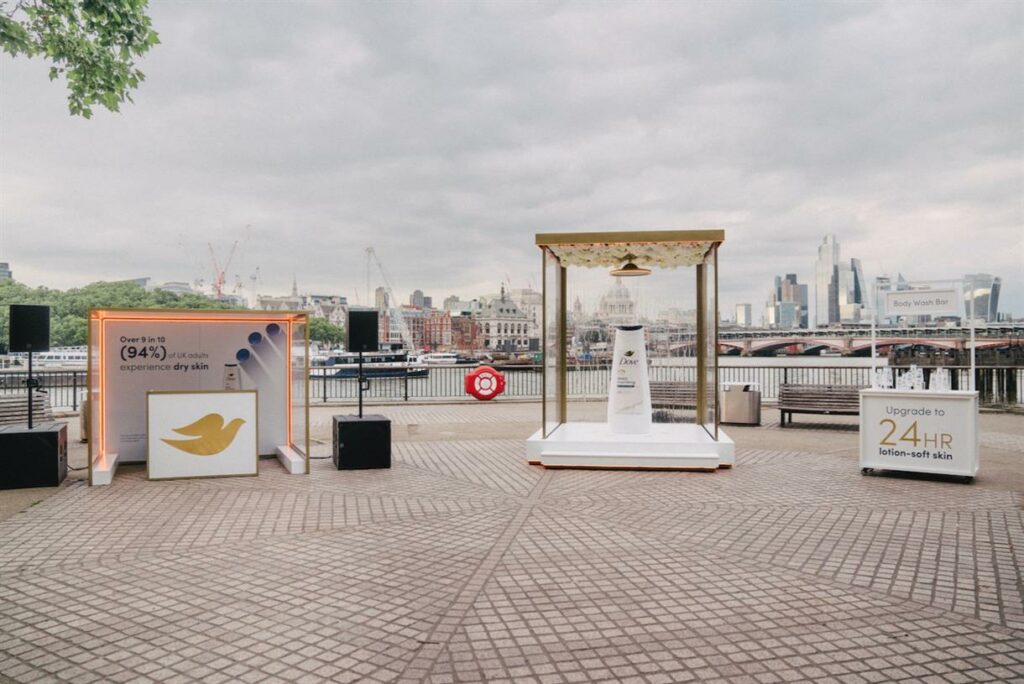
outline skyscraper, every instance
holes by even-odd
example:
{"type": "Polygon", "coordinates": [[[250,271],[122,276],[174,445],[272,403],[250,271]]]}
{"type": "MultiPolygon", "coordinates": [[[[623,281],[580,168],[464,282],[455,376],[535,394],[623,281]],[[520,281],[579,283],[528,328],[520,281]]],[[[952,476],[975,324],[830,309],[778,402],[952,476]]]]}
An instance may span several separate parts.
{"type": "Polygon", "coordinates": [[[7,280],[13,279],[13,274],[8,262],[0,262],[0,282],[7,280]]]}
{"type": "Polygon", "coordinates": [[[735,305],[736,324],[741,327],[747,328],[752,326],[752,309],[751,304],[745,303],[735,305]]]}
{"type": "Polygon", "coordinates": [[[875,277],[874,293],[875,291],[874,312],[874,316],[876,324],[881,325],[891,325],[895,323],[895,318],[888,315],[886,308],[886,293],[892,290],[892,279],[887,275],[875,277]]]}
{"type": "Polygon", "coordinates": [[[815,327],[824,327],[839,320],[837,293],[837,268],[839,261],[839,246],[833,234],[827,234],[818,249],[818,257],[815,267],[815,295],[816,299],[815,320],[815,327]]]}
{"type": "Polygon", "coordinates": [[[984,273],[966,274],[963,280],[968,281],[965,287],[965,316],[971,316],[971,310],[970,306],[972,298],[974,303],[974,316],[976,320],[983,320],[989,322],[994,322],[998,320],[998,302],[1001,286],[1001,278],[984,273]]]}
{"type": "Polygon", "coordinates": [[[841,260],[839,244],[834,235],[829,234],[824,239],[818,250],[818,258],[815,269],[815,292],[816,298],[815,327],[822,327],[837,323],[852,323],[861,321],[865,300],[867,299],[866,282],[860,260],[855,258],[846,263],[841,260]]]}

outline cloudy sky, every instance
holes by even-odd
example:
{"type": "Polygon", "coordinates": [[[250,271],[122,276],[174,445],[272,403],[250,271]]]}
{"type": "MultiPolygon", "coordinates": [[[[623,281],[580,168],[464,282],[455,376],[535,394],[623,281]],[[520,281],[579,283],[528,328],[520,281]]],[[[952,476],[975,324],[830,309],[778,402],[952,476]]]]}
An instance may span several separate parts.
{"type": "Polygon", "coordinates": [[[761,306],[774,275],[793,271],[811,283],[817,244],[827,231],[837,234],[845,257],[860,257],[868,276],[902,271],[910,279],[946,278],[981,271],[1003,276],[1002,310],[1024,315],[1024,8],[1021,2],[321,3],[159,2],[150,7],[162,43],[141,62],[148,78],[121,115],[99,110],[91,121],[68,116],[63,83],[48,81],[44,62],[0,56],[0,261],[10,261],[19,281],[61,287],[147,275],[159,281],[210,279],[209,240],[223,256],[234,239],[244,241],[227,277],[248,282],[258,266],[261,292],[285,293],[295,274],[301,290],[344,294],[365,301],[366,246],[375,246],[401,298],[417,287],[436,297],[494,292],[506,274],[516,288],[541,282],[535,232],[724,227],[720,282],[723,314],[739,301],[761,306]]]}

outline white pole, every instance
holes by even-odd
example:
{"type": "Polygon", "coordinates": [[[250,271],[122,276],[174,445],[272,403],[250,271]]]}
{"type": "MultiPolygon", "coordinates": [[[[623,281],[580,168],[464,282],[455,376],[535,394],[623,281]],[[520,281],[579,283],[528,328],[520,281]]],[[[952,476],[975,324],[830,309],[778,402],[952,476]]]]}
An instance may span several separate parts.
{"type": "Polygon", "coordinates": [[[876,354],[876,330],[877,308],[877,281],[872,281],[872,288],[871,324],[871,360],[872,386],[874,386],[877,371],[876,354]]]}
{"type": "Polygon", "coordinates": [[[970,291],[970,343],[971,347],[970,352],[970,367],[969,391],[975,391],[975,372],[976,366],[975,345],[975,291],[974,280],[973,276],[968,280],[970,291]]]}

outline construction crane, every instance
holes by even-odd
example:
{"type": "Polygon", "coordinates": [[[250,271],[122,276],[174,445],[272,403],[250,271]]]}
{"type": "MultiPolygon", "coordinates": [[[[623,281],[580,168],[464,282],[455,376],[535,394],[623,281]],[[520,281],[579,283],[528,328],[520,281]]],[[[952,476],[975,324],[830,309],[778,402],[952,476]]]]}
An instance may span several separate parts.
{"type": "Polygon", "coordinates": [[[208,241],[208,246],[214,270],[214,278],[212,284],[214,294],[217,299],[221,299],[223,296],[227,271],[230,266],[239,243],[236,239],[231,247],[227,260],[223,268],[219,264],[216,253],[212,244],[208,241]]]}
{"type": "Polygon", "coordinates": [[[371,265],[375,263],[383,281],[388,300],[387,312],[391,323],[390,329],[398,329],[404,346],[411,352],[415,350],[415,346],[407,325],[398,304],[387,273],[383,265],[372,246],[366,248],[367,262],[367,301],[373,301],[370,297],[370,279],[371,265]]]}

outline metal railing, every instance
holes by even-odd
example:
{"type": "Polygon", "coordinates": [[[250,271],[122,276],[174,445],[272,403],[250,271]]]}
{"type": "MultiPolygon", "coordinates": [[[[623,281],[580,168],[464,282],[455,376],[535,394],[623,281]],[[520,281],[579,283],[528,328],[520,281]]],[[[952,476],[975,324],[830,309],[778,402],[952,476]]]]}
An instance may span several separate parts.
{"type": "MultiPolygon", "coordinates": [[[[861,366],[799,367],[766,365],[746,367],[719,367],[719,382],[757,383],[760,387],[763,399],[772,400],[778,398],[778,386],[783,383],[806,384],[871,386],[871,368],[861,366]]],[[[365,401],[471,400],[464,390],[464,378],[473,368],[465,366],[431,366],[428,377],[371,378],[370,387],[364,397],[365,401]]],[[[1024,367],[978,367],[976,371],[976,384],[982,405],[1024,405],[1024,367]]],[[[606,397],[611,374],[609,367],[588,366],[569,369],[567,376],[569,397],[584,399],[594,399],[606,397]]],[[[506,379],[505,398],[539,399],[542,392],[542,366],[532,365],[501,369],[506,379]]],[[[314,375],[311,379],[311,402],[356,401],[358,394],[357,379],[314,375]]],[[[693,366],[656,366],[650,367],[650,380],[696,382],[698,370],[693,366]]],[[[970,367],[948,367],[953,389],[966,389],[969,385],[970,367]]],[[[904,372],[909,367],[892,367],[904,372]]],[[[925,369],[926,380],[931,369],[925,369]]]]}
{"type": "MultiPolygon", "coordinates": [[[[74,411],[78,409],[80,401],[87,387],[86,370],[41,370],[33,372],[33,378],[40,381],[40,389],[48,395],[51,408],[58,409],[69,409],[74,411]]],[[[25,383],[28,377],[27,371],[6,371],[0,371],[0,396],[7,396],[13,394],[22,394],[26,392],[25,383]]]]}
{"type": "MultiPolygon", "coordinates": [[[[804,367],[765,365],[745,367],[719,367],[719,383],[737,382],[758,384],[765,400],[776,400],[781,383],[818,384],[870,385],[871,368],[860,366],[804,367]]],[[[434,400],[473,400],[464,392],[465,376],[473,367],[457,365],[453,366],[431,366],[426,377],[407,376],[371,378],[365,401],[377,403],[434,400]]],[[[976,368],[976,387],[983,405],[1024,405],[1024,367],[990,366],[976,368]]],[[[49,396],[51,406],[56,409],[77,410],[87,384],[85,370],[45,370],[33,373],[49,396]]],[[[567,375],[569,397],[583,399],[598,399],[606,396],[611,370],[606,366],[571,367],[567,375]]],[[[315,368],[310,378],[310,400],[314,403],[357,401],[358,381],[353,377],[334,377],[317,373],[315,368]]],[[[540,399],[543,385],[541,365],[529,365],[501,369],[506,379],[505,398],[540,399]]],[[[692,366],[655,366],[650,369],[651,381],[696,382],[696,368],[692,366]]],[[[27,373],[23,371],[0,371],[0,396],[24,392],[27,373]]],[[[969,386],[969,367],[949,367],[952,387],[963,389],[969,386]]],[[[926,380],[931,369],[925,368],[926,380]]],[[[903,371],[907,367],[893,367],[903,371]]]]}

